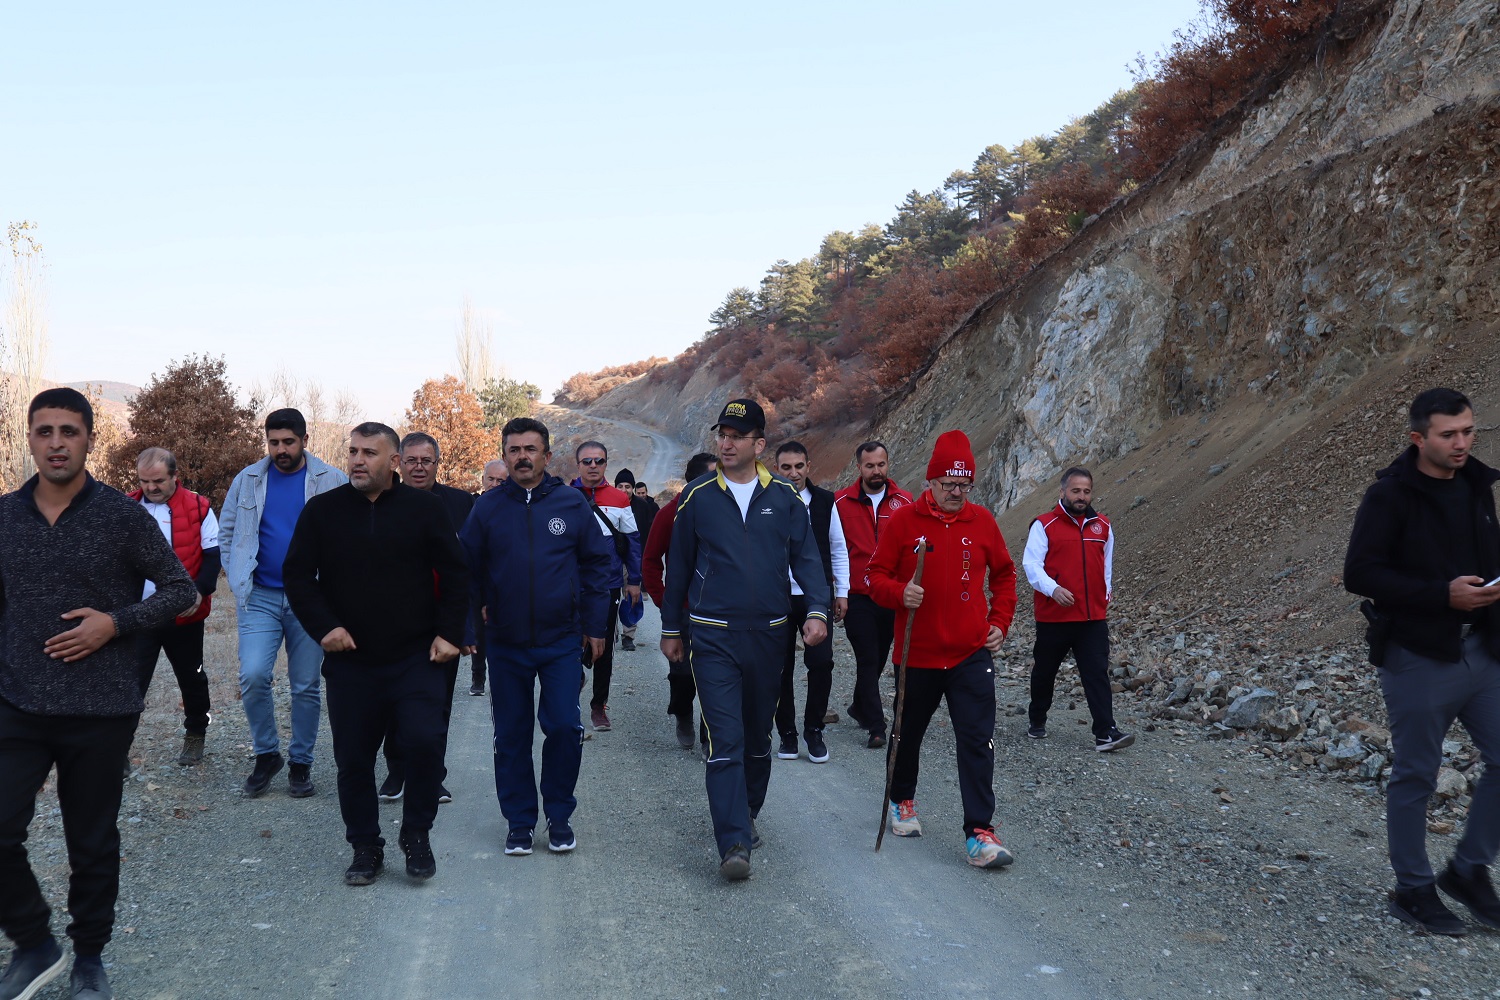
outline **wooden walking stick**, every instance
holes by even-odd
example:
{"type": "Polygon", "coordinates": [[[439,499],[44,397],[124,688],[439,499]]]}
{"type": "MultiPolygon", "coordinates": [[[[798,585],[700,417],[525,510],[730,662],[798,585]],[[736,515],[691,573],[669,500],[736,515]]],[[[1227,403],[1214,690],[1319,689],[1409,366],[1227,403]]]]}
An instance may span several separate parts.
{"type": "MultiPolygon", "coordinates": [[[[910,648],[914,621],[917,608],[908,609],[898,678],[884,792],[882,802],[880,826],[875,845],[876,853],[880,850],[887,827],[891,789],[893,781],[896,756],[899,746],[904,695],[909,666],[907,662],[910,648]]],[[[915,550],[917,557],[915,570],[911,583],[920,587],[926,553],[933,548],[923,536],[918,538],[915,550]]]]}

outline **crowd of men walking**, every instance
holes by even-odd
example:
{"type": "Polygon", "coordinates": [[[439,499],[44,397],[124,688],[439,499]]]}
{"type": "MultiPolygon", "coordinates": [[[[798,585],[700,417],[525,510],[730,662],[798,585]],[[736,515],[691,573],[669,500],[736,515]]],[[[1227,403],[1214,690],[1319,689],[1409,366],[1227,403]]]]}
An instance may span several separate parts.
{"type": "MultiPolygon", "coordinates": [[[[137,490],[126,497],[88,475],[94,416],[84,396],[62,387],[38,394],[28,410],[28,438],[38,475],[0,502],[0,926],[16,947],[0,982],[0,1000],[31,997],[66,964],[24,846],[37,794],[54,765],[71,869],[72,996],[89,1000],[113,996],[99,956],[111,936],[119,875],[118,813],[129,750],[160,653],[167,654],[184,703],[183,767],[203,760],[211,709],[203,661],[204,627],[221,566],[236,600],[240,694],[255,757],[242,794],[258,798],[285,767],[290,797],[315,796],[312,768],[326,680],[338,799],[350,850],[346,884],[369,885],[385,866],[379,802],[401,802],[400,846],[410,878],[436,874],[430,831],[448,793],[444,759],[461,654],[473,656],[469,695],[491,694],[495,786],[510,856],[531,854],[542,824],[550,852],[570,852],[584,740],[607,730],[615,645],[631,651],[646,594],[661,610],[667,709],[682,747],[700,750],[721,875],[734,882],[749,877],[775,754],[826,763],[833,667],[831,627],[842,623],[857,664],[848,715],[887,756],[887,824],[895,837],[923,835],[916,799],[922,738],[945,702],[956,745],[964,856],[975,868],[1004,868],[1015,860],[994,829],[995,656],[1013,627],[1016,568],[992,512],[968,499],[980,473],[969,439],[957,429],[938,436],[917,495],[897,486],[883,442],[858,446],[855,481],[834,493],[814,484],[809,449],[785,440],[766,464],[766,415],[752,399],[729,400],[712,427],[717,448],[688,460],[683,490],[660,509],[626,470],[608,483],[608,446],[595,440],[577,446],[573,482],[553,476],[549,429],[527,416],[509,421],[477,495],[439,482],[442,454],[436,438],[367,421],[351,429],[345,472],[307,452],[307,423],[294,408],[265,418],[267,456],[236,475],[220,511],[178,482],[175,456],[156,446],[140,452],[137,490]],[[291,740],[282,754],[271,679],[280,649],[286,648],[291,740]],[[895,666],[897,696],[889,719],[878,685],[888,661],[895,666]],[[795,682],[798,647],[808,678],[799,732],[795,682]],[[531,749],[536,726],[543,734],[539,775],[531,749]],[[592,677],[587,729],[578,704],[592,677]],[[387,777],[375,784],[382,745],[387,777]]],[[[1390,706],[1397,767],[1391,781],[1390,846],[1398,883],[1391,912],[1432,931],[1461,934],[1464,925],[1437,899],[1434,882],[1493,927],[1500,912],[1487,872],[1500,844],[1500,781],[1485,772],[1459,853],[1440,878],[1427,863],[1421,823],[1448,725],[1462,718],[1490,762],[1500,710],[1500,629],[1489,629],[1489,608],[1500,596],[1500,536],[1490,487],[1499,476],[1472,459],[1473,408],[1452,390],[1432,390],[1412,403],[1412,448],[1366,494],[1350,545],[1346,585],[1371,597],[1372,650],[1390,706]]],[[[1022,560],[1036,617],[1028,736],[1044,740],[1059,667],[1070,653],[1079,669],[1099,753],[1132,745],[1113,717],[1108,668],[1115,529],[1092,505],[1093,474],[1076,466],[1061,474],[1057,504],[1031,522],[1022,560]]]]}

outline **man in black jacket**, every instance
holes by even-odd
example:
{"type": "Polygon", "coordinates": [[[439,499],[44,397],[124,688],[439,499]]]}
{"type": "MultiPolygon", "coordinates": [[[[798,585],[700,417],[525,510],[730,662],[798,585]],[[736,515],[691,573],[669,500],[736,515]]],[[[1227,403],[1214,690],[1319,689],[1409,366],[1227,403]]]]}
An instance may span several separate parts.
{"type": "Polygon", "coordinates": [[[1492,887],[1488,868],[1500,847],[1500,616],[1491,608],[1500,597],[1500,536],[1492,487],[1500,475],[1471,456],[1476,421],[1469,400],[1456,390],[1437,388],[1419,394],[1410,407],[1410,447],[1369,486],[1358,510],[1346,555],[1344,578],[1347,590],[1373,599],[1370,615],[1371,662],[1378,666],[1389,719],[1394,754],[1387,801],[1388,847],[1398,887],[1390,895],[1390,913],[1432,933],[1464,935],[1464,924],[1439,898],[1435,886],[1468,907],[1478,921],[1500,928],[1500,901],[1492,887]],[[1442,741],[1455,719],[1461,720],[1479,748],[1486,768],[1474,794],[1465,832],[1445,872],[1435,878],[1426,851],[1426,809],[1442,759],[1442,741]]]}
{"type": "Polygon", "coordinates": [[[100,956],[111,936],[119,885],[120,843],[117,820],[122,794],[122,767],[143,707],[139,670],[150,632],[167,627],[194,603],[194,584],[151,516],[132,500],[92,479],[84,466],[95,440],[92,408],[81,392],[60,386],[37,394],[28,408],[28,444],[38,472],[17,491],[0,498],[0,928],[16,947],[0,980],[0,997],[33,996],[61,972],[65,957],[49,928],[50,910],[28,862],[25,841],[38,794],[53,766],[70,867],[68,905],[74,954],[71,995],[106,999],[112,995],[100,956]],[[142,600],[146,581],[156,584],[154,593],[142,600]]]}
{"type": "Polygon", "coordinates": [[[283,568],[287,597],[301,625],[325,650],[323,667],[338,776],[340,808],[355,857],[344,878],[349,885],[370,885],[383,866],[384,853],[373,765],[382,738],[393,726],[399,732],[407,771],[400,839],[409,876],[425,880],[437,870],[428,835],[438,808],[446,701],[451,698],[445,665],[458,656],[464,640],[469,580],[461,548],[443,504],[429,493],[402,484],[396,475],[400,439],[387,425],[369,421],[352,429],[349,450],[349,483],[309,500],[298,520],[283,568]]]}

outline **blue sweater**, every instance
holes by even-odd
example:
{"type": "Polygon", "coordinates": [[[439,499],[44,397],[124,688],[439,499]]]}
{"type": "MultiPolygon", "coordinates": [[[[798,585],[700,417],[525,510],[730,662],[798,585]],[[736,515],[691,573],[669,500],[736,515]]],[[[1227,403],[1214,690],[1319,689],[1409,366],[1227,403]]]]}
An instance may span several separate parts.
{"type": "Polygon", "coordinates": [[[548,475],[539,486],[528,492],[510,479],[479,497],[460,534],[467,559],[475,603],[487,608],[487,642],[492,645],[540,647],[583,636],[604,637],[614,556],[611,540],[604,536],[583,494],[548,475]]]}

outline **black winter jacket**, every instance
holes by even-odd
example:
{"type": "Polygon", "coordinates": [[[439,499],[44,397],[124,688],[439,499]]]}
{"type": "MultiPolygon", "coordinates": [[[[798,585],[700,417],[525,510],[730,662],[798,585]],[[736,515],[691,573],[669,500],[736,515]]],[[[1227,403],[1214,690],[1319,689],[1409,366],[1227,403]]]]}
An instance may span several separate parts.
{"type": "MultiPolygon", "coordinates": [[[[1448,590],[1462,556],[1453,552],[1455,532],[1445,523],[1441,505],[1426,489],[1423,475],[1417,468],[1417,448],[1413,446],[1377,475],[1376,481],[1367,488],[1356,515],[1345,559],[1344,582],[1347,591],[1371,598],[1377,611],[1392,618],[1390,640],[1414,653],[1450,663],[1462,659],[1462,626],[1466,617],[1485,632],[1490,653],[1500,657],[1500,617],[1491,607],[1466,614],[1450,608],[1448,590]]],[[[1486,581],[1500,574],[1500,528],[1497,524],[1493,486],[1500,474],[1471,456],[1457,475],[1471,486],[1475,535],[1479,542],[1478,564],[1486,581]]]]}

